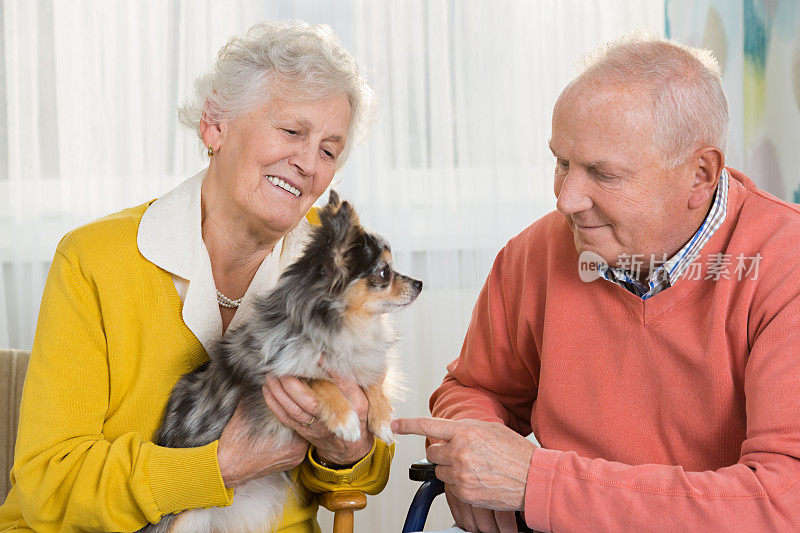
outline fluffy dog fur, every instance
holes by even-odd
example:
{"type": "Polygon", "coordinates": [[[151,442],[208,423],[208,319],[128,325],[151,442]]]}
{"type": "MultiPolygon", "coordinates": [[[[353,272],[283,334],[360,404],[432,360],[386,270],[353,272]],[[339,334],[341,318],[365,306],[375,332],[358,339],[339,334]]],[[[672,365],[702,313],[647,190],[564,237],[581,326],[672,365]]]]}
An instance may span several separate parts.
{"type": "MultiPolygon", "coordinates": [[[[389,363],[389,349],[397,339],[386,314],[410,304],[421,291],[422,282],[392,271],[390,248],[381,237],[362,228],[349,202],[342,202],[333,190],[326,206],[319,211],[321,225],[314,229],[302,255],[280,277],[274,290],[257,302],[254,319],[228,333],[210,354],[210,361],[180,379],[173,390],[155,443],[168,447],[196,447],[218,439],[240,401],[248,424],[250,439],[270,437],[286,444],[293,431],[281,423],[263,402],[262,389],[267,373],[276,376],[291,375],[306,380],[320,397],[322,421],[340,438],[353,442],[360,438],[360,421],[344,396],[328,379],[326,369],[358,382],[369,400],[368,430],[389,444],[394,441],[390,425],[392,409],[383,389],[389,363]]],[[[188,510],[176,515],[165,515],[160,522],[139,530],[150,532],[250,531],[273,527],[285,504],[291,486],[288,474],[279,472],[235,487],[233,504],[228,507],[188,510]]]]}

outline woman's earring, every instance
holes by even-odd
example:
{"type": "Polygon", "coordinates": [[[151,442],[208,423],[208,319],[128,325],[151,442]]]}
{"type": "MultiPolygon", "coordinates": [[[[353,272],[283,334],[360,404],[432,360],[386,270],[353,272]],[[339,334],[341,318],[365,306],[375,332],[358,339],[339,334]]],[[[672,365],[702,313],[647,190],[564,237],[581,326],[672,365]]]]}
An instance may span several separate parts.
{"type": "Polygon", "coordinates": [[[214,151],[211,145],[210,146],[209,144],[207,153],[210,158],[213,157],[214,153],[214,151]]]}

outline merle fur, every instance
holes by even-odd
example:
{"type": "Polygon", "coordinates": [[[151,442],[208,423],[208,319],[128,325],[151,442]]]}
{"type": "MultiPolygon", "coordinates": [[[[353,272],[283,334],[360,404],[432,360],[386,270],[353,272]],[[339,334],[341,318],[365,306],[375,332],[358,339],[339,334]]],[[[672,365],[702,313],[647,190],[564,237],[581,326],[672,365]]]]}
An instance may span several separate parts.
{"type": "MultiPolygon", "coordinates": [[[[254,303],[256,314],[253,319],[231,331],[212,348],[209,361],[182,377],[174,387],[167,405],[162,425],[154,440],[160,446],[177,448],[202,446],[219,438],[240,402],[253,439],[263,436],[265,427],[284,428],[265,404],[262,393],[266,374],[280,375],[288,372],[280,366],[289,357],[297,357],[298,346],[313,346],[308,355],[331,349],[325,340],[335,337],[344,324],[341,294],[353,279],[365,276],[388,247],[381,237],[366,231],[361,227],[350,204],[340,201],[335,191],[331,191],[329,203],[319,211],[321,225],[314,228],[301,256],[282,273],[274,289],[254,303]],[[262,353],[263,346],[272,346],[268,354],[262,353]]],[[[167,531],[176,515],[165,515],[159,524],[147,526],[140,531],[167,531]]],[[[296,370],[291,373],[300,377],[319,378],[296,370]]],[[[311,367],[316,368],[316,361],[305,361],[311,367]]],[[[421,283],[412,279],[418,292],[421,283]]]]}

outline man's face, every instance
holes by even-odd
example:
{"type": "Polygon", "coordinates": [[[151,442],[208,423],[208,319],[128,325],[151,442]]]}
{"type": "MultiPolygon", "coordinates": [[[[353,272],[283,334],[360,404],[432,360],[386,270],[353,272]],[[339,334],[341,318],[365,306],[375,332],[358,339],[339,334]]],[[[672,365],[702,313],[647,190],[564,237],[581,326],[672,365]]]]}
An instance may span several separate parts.
{"type": "Polygon", "coordinates": [[[640,255],[645,264],[642,271],[646,271],[652,256],[659,262],[677,252],[700,226],[696,216],[688,207],[692,178],[687,165],[680,165],[674,169],[667,169],[662,156],[653,143],[653,121],[650,98],[644,91],[622,87],[602,88],[588,84],[567,89],[558,100],[554,109],[550,147],[556,158],[554,191],[557,197],[557,208],[566,218],[573,232],[575,245],[579,253],[589,250],[598,254],[609,264],[616,265],[620,256],[640,255]]]}

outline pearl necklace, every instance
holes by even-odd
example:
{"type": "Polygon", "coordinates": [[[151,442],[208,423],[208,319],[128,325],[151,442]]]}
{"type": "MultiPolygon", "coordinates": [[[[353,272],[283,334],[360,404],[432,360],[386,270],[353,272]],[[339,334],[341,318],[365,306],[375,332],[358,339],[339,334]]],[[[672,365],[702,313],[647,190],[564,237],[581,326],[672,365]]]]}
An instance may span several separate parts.
{"type": "Polygon", "coordinates": [[[233,309],[238,308],[242,301],[243,297],[235,300],[229,298],[224,295],[218,290],[216,290],[217,298],[219,305],[226,308],[233,309]]]}

